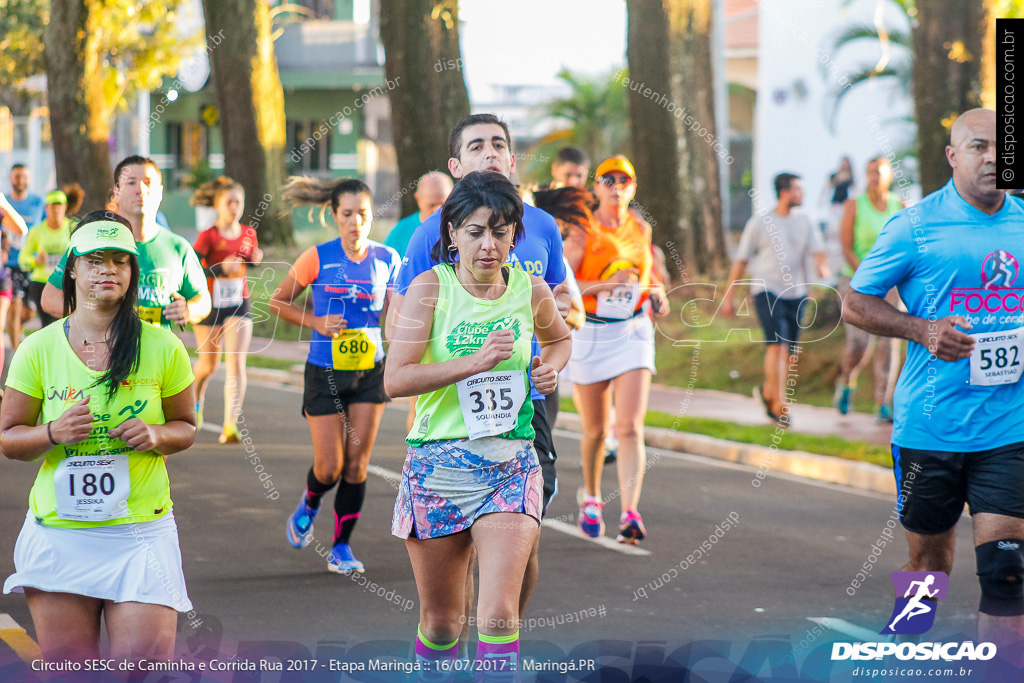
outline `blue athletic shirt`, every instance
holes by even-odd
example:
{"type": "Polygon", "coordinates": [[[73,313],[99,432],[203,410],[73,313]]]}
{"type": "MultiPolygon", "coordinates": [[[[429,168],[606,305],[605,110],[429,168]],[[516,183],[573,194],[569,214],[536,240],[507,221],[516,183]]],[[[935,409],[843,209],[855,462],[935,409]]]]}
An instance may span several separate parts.
{"type": "MultiPolygon", "coordinates": [[[[1016,283],[1024,256],[1024,203],[1007,195],[1001,210],[990,216],[966,203],[949,180],[944,187],[891,218],[850,282],[853,290],[882,298],[895,285],[910,314],[933,321],[956,314],[969,319],[974,328],[964,331],[972,335],[1024,327],[1024,281],[1016,283]]],[[[1024,441],[1024,378],[1014,383],[989,386],[971,385],[970,358],[948,363],[930,354],[926,347],[912,341],[895,392],[895,423],[891,442],[906,448],[960,452],[980,451],[1024,441]]],[[[1012,351],[1002,359],[1003,365],[1011,364],[1018,352],[1012,351]]]]}
{"type": "MultiPolygon", "coordinates": [[[[372,331],[376,347],[375,362],[382,360],[384,356],[380,335],[380,316],[387,290],[394,287],[396,276],[400,263],[396,250],[374,241],[369,241],[366,257],[357,264],[346,255],[339,237],[329,242],[312,247],[302,254],[290,270],[290,274],[300,284],[311,288],[315,316],[342,314],[348,329],[366,328],[372,331]]],[[[307,359],[310,364],[322,367],[334,367],[331,339],[314,330],[307,359]]]]}
{"type": "MultiPolygon", "coordinates": [[[[513,267],[542,278],[552,289],[566,279],[561,235],[555,220],[549,213],[524,203],[524,232],[511,251],[506,262],[513,267]]],[[[405,295],[415,277],[438,264],[431,256],[432,249],[440,240],[440,208],[423,222],[412,235],[402,261],[395,290],[400,295],[405,295]]],[[[542,400],[546,397],[536,390],[531,381],[531,400],[542,400]]],[[[531,353],[535,356],[540,356],[540,345],[534,336],[531,353]]]]}
{"type": "MultiPolygon", "coordinates": [[[[25,221],[29,228],[43,221],[45,217],[45,200],[41,196],[29,193],[23,200],[16,200],[8,195],[8,200],[13,208],[18,212],[25,221]]],[[[11,244],[7,266],[15,268],[20,268],[18,261],[21,248],[24,244],[25,236],[11,232],[10,237],[11,244]]]]}

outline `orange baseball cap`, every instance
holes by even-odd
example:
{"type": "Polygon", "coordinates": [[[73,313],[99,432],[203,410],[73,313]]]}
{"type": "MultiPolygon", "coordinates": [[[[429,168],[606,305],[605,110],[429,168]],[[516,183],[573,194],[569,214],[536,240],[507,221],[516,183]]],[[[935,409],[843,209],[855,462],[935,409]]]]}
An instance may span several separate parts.
{"type": "Polygon", "coordinates": [[[630,161],[625,156],[617,155],[603,161],[596,169],[595,176],[599,177],[613,171],[617,171],[623,173],[636,181],[636,176],[634,168],[630,161]]]}

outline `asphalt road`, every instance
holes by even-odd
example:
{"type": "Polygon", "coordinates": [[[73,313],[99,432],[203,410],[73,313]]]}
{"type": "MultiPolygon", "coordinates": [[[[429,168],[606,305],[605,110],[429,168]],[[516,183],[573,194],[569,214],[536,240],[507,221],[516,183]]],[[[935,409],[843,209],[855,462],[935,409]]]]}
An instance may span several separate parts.
{"type": "MultiPolygon", "coordinates": [[[[523,656],[550,662],[575,660],[604,669],[603,680],[632,680],[646,664],[664,673],[664,680],[682,680],[681,667],[689,662],[702,674],[689,680],[731,680],[738,664],[765,680],[788,680],[799,673],[813,680],[853,680],[850,661],[827,668],[829,642],[869,639],[884,626],[894,603],[889,575],[906,561],[906,545],[898,528],[892,532],[893,502],[882,496],[772,473],[768,462],[760,469],[652,449],[641,507],[649,534],[636,555],[612,541],[619,505],[609,502],[605,515],[610,537],[599,544],[575,532],[575,491],[581,483],[577,438],[557,432],[560,495],[553,502],[541,538],[541,577],[522,627],[523,656]],[[872,572],[855,587],[852,583],[867,562],[872,572]]],[[[404,460],[405,400],[387,409],[374,454],[364,510],[352,546],[368,570],[351,578],[325,572],[332,520],[328,513],[315,526],[318,542],[298,552],[285,543],[284,524],[300,495],[312,456],[309,433],[301,414],[299,389],[251,382],[244,421],[252,440],[250,445],[217,445],[221,385],[216,378],[209,391],[207,424],[193,448],[168,460],[186,577],[195,615],[179,619],[179,649],[184,657],[259,659],[308,660],[319,672],[232,672],[217,681],[339,680],[338,663],[363,664],[388,654],[407,659],[418,618],[417,592],[403,542],[389,535],[397,476],[404,460]]],[[[949,594],[927,639],[971,639],[978,594],[968,520],[964,519],[949,594]]],[[[0,573],[13,572],[12,549],[24,516],[35,465],[4,461],[0,489],[0,573]]],[[[33,634],[22,595],[0,596],[0,609],[33,634]]],[[[0,680],[16,678],[12,653],[0,653],[0,680]]],[[[356,671],[356,680],[392,680],[382,674],[356,671]]],[[[605,471],[605,496],[617,486],[613,471],[605,471]]],[[[570,673],[541,680],[576,680],[586,675],[570,673]]]]}

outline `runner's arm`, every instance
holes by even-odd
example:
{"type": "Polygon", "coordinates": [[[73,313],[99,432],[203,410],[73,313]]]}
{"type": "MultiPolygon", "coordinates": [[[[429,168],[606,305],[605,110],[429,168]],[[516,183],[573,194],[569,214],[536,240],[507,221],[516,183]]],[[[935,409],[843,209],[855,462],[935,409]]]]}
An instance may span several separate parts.
{"type": "Polygon", "coordinates": [[[162,455],[168,455],[186,450],[194,443],[196,430],[194,382],[185,389],[173,395],[162,398],[162,408],[166,422],[162,424],[147,424],[139,418],[131,418],[109,431],[109,437],[121,439],[136,451],[155,451],[162,455]]]}
{"type": "Polygon", "coordinates": [[[727,317],[731,317],[735,313],[734,295],[733,293],[739,280],[742,278],[747,269],[748,261],[741,259],[737,259],[733,264],[728,279],[728,284],[723,295],[722,311],[727,317]]]}
{"type": "Polygon", "coordinates": [[[61,318],[64,314],[63,308],[64,302],[63,290],[47,282],[41,296],[41,306],[46,313],[56,318],[61,318]]]}
{"type": "Polygon", "coordinates": [[[854,251],[854,227],[856,219],[856,204],[855,200],[847,199],[844,205],[844,210],[840,222],[840,241],[844,258],[846,262],[854,272],[859,266],[859,260],[854,251]]]}
{"type": "Polygon", "coordinates": [[[15,210],[3,193],[0,193],[0,209],[3,213],[2,225],[22,235],[28,234],[28,227],[21,215],[15,210]]]}
{"type": "Polygon", "coordinates": [[[844,320],[870,333],[882,336],[903,338],[921,344],[931,353],[943,360],[953,362],[969,357],[974,345],[973,337],[955,328],[971,329],[970,323],[961,316],[949,316],[932,321],[902,312],[880,297],[866,294],[853,290],[843,302],[842,316],[844,320]]]}
{"type": "Polygon", "coordinates": [[[36,425],[42,406],[42,400],[9,387],[4,395],[0,416],[0,448],[6,458],[28,462],[38,458],[54,447],[49,436],[47,423],[36,425]]]}
{"type": "Polygon", "coordinates": [[[532,307],[535,332],[541,347],[541,362],[552,366],[557,374],[565,365],[571,353],[571,336],[567,324],[554,306],[555,302],[547,285],[541,278],[531,275],[532,285],[532,307]]]}

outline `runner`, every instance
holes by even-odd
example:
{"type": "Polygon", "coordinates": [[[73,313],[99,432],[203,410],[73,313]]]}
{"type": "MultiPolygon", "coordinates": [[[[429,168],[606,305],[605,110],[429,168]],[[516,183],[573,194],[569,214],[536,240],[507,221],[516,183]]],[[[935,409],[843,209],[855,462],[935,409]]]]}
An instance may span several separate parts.
{"type": "Polygon", "coordinates": [[[247,266],[262,264],[263,254],[258,247],[256,231],[251,226],[239,224],[244,210],[244,188],[231,178],[221,177],[202,186],[193,197],[194,205],[213,205],[217,212],[216,224],[198,235],[194,247],[208,275],[207,281],[212,295],[213,310],[204,320],[193,326],[199,355],[195,368],[197,395],[196,411],[198,424],[202,426],[202,411],[209,380],[220,361],[222,348],[226,348],[226,377],[224,391],[224,418],[219,443],[237,443],[240,439],[238,424],[247,387],[245,362],[252,336],[252,319],[246,273],[247,266]]]}
{"type": "MultiPolygon", "coordinates": [[[[9,233],[27,234],[27,227],[24,220],[9,202],[2,192],[0,194],[0,239],[0,263],[7,264],[10,247],[9,233]]],[[[8,320],[8,313],[13,295],[13,283],[9,268],[5,265],[0,268],[0,368],[4,367],[5,353],[5,346],[2,341],[3,334],[8,320]]]]}
{"type": "Polygon", "coordinates": [[[19,265],[29,279],[29,298],[39,312],[41,322],[44,327],[58,319],[44,311],[41,306],[41,295],[47,280],[68,247],[71,229],[75,221],[67,217],[68,197],[63,191],[57,190],[47,194],[45,199],[46,209],[46,219],[29,230],[19,257],[19,265]]]}
{"type": "Polygon", "coordinates": [[[617,462],[621,510],[617,541],[635,545],[647,535],[638,507],[645,470],[644,421],[651,377],[655,369],[653,325],[646,313],[648,306],[659,316],[668,314],[668,302],[663,289],[652,270],[651,227],[628,208],[636,189],[636,176],[631,162],[621,155],[604,160],[597,168],[594,192],[599,202],[590,229],[571,228],[567,237],[566,257],[573,266],[584,301],[588,325],[576,332],[567,374],[574,385],[574,398],[582,422],[581,453],[585,486],[578,492],[580,530],[592,538],[604,534],[600,480],[603,467],[606,415],[614,397],[619,448],[617,462]]]}
{"type": "MultiPolygon", "coordinates": [[[[19,265],[19,256],[27,231],[18,232],[14,231],[8,235],[10,242],[10,247],[6,264],[9,269],[12,285],[12,297],[7,322],[12,350],[16,350],[22,339],[23,324],[31,319],[33,314],[28,297],[29,280],[27,274],[19,265]]],[[[11,168],[9,179],[11,186],[11,192],[8,198],[15,211],[19,213],[27,226],[33,226],[43,221],[45,213],[44,198],[29,191],[30,177],[29,170],[24,164],[16,163],[11,168]]]]}
{"type": "MultiPolygon", "coordinates": [[[[448,169],[457,180],[474,171],[490,170],[499,172],[510,179],[515,171],[516,162],[507,125],[493,114],[473,114],[461,120],[450,133],[448,169]]],[[[509,255],[509,265],[540,276],[551,286],[560,312],[564,318],[570,310],[570,294],[566,279],[561,236],[556,223],[550,215],[525,203],[523,220],[526,230],[524,237],[513,245],[509,255]]],[[[417,230],[411,239],[400,270],[392,308],[396,311],[401,307],[401,299],[415,277],[440,263],[432,254],[441,237],[440,210],[428,218],[417,230]]],[[[534,403],[533,427],[536,434],[534,449],[539,459],[544,481],[543,513],[558,490],[554,463],[557,457],[545,407],[545,396],[531,387],[531,399],[534,403]]],[[[519,612],[524,612],[533,590],[539,570],[539,536],[526,571],[519,612]]],[[[534,356],[540,352],[534,340],[534,356]]],[[[473,579],[471,572],[467,579],[471,588],[473,579]]]]}
{"type": "MultiPolygon", "coordinates": [[[[839,280],[841,297],[849,293],[849,281],[887,222],[903,205],[899,198],[889,192],[893,171],[886,157],[878,156],[867,163],[866,171],[867,189],[855,199],[847,199],[840,223],[840,236],[846,265],[839,280]]],[[[900,358],[900,343],[898,339],[879,337],[868,334],[856,327],[845,324],[845,346],[833,404],[842,415],[849,413],[852,395],[860,372],[874,356],[873,377],[876,421],[880,423],[892,423],[892,399],[900,358]]],[[[889,304],[899,307],[899,298],[893,289],[888,295],[889,304]]]]}
{"type": "Polygon", "coordinates": [[[340,237],[307,250],[298,259],[270,300],[270,308],[285,321],[314,329],[306,364],[302,413],[307,418],[313,443],[314,463],[307,473],[306,490],[286,525],[287,540],[294,548],[302,548],[313,540],[312,527],[324,495],[340,480],[334,503],[335,521],[333,542],[327,561],[328,570],[335,573],[364,572],[364,564],[354,557],[349,541],[361,511],[366,490],[367,468],[387,398],[383,385],[384,353],[381,326],[400,261],[394,250],[370,239],[373,200],[370,188],[362,180],[320,181],[298,177],[285,188],[285,197],[298,204],[324,204],[329,200],[340,237]],[[309,316],[293,303],[308,286],[312,288],[314,316],[309,316]]]}
{"type": "Polygon", "coordinates": [[[455,659],[466,601],[466,580],[475,548],[479,556],[480,585],[477,623],[480,641],[476,652],[477,670],[513,672],[518,666],[520,601],[527,565],[539,534],[542,486],[531,424],[534,402],[527,399],[529,380],[544,394],[552,391],[571,348],[568,332],[545,281],[506,264],[512,245],[524,239],[523,204],[515,187],[502,173],[485,171],[464,176],[442,209],[440,239],[435,255],[442,263],[414,279],[394,328],[386,377],[388,393],[395,397],[419,394],[416,424],[407,439],[409,446],[391,532],[406,541],[421,603],[416,646],[417,660],[455,659]],[[541,356],[533,356],[531,340],[535,332],[540,341],[541,356]]]}
{"type": "Polygon", "coordinates": [[[851,280],[852,292],[844,302],[843,318],[871,333],[908,339],[908,355],[896,389],[892,450],[901,521],[906,531],[910,557],[906,571],[951,571],[957,522],[967,502],[973,519],[974,542],[981,593],[977,636],[998,645],[1020,642],[1024,626],[1024,423],[1019,418],[1024,407],[1024,338],[1018,288],[1011,285],[1020,272],[1020,260],[1024,255],[1024,204],[996,187],[997,119],[994,111],[973,108],[955,120],[945,155],[953,170],[951,182],[890,220],[851,280]],[[1008,264],[1014,275],[997,287],[986,288],[998,260],[1008,264]],[[884,300],[894,285],[909,312],[903,313],[884,300]]]}
{"type": "MultiPolygon", "coordinates": [[[[188,241],[157,224],[155,219],[163,194],[161,174],[153,160],[139,156],[129,156],[122,160],[114,170],[115,199],[122,215],[130,221],[137,244],[141,273],[139,287],[138,314],[143,321],[168,328],[202,321],[211,311],[211,301],[203,270],[198,258],[188,241]]],[[[61,290],[67,252],[50,277],[41,297],[43,309],[52,316],[64,315],[64,298],[61,290]]]]}
{"type": "Polygon", "coordinates": [[[140,271],[130,224],[118,215],[102,211],[88,215],[73,233],[65,280],[70,316],[28,337],[13,357],[0,416],[0,444],[6,457],[24,461],[43,460],[30,494],[29,509],[15,548],[15,573],[5,581],[4,593],[24,591],[44,660],[86,660],[98,657],[102,621],[106,623],[111,659],[170,661],[173,655],[178,612],[192,609],[185,586],[164,456],[188,449],[195,437],[192,378],[187,352],[174,334],[140,322],[134,307],[140,271]]]}

